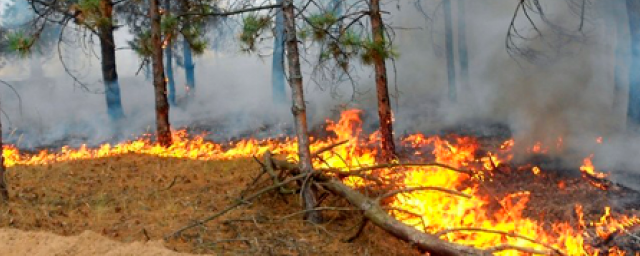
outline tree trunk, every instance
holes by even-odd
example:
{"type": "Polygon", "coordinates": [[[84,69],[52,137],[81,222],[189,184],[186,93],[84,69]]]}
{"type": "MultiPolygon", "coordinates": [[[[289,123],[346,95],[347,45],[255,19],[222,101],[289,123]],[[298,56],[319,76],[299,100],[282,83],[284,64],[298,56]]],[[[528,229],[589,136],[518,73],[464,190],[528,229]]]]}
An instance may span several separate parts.
{"type": "Polygon", "coordinates": [[[453,102],[457,101],[456,81],[456,77],[454,55],[454,47],[452,15],[451,0],[443,0],[443,5],[445,24],[445,46],[447,66],[447,70],[449,95],[449,99],[453,102]]]}
{"type": "Polygon", "coordinates": [[[640,2],[635,0],[627,0],[626,2],[628,15],[631,41],[631,60],[629,69],[629,97],[627,119],[629,129],[633,132],[639,132],[638,126],[640,125],[640,71],[640,46],[640,2]]]}
{"type": "MultiPolygon", "coordinates": [[[[285,79],[284,66],[284,18],[282,10],[276,10],[275,32],[274,41],[274,49],[272,63],[272,95],[274,103],[284,103],[286,99],[285,79]]],[[[277,0],[276,4],[282,4],[282,0],[277,0]]]]}
{"type": "MultiPolygon", "coordinates": [[[[176,106],[176,96],[175,81],[173,71],[173,61],[172,36],[174,35],[167,34],[165,39],[165,43],[164,48],[165,46],[166,70],[166,75],[168,90],[168,101],[171,106],[176,106]]],[[[171,0],[164,0],[164,11],[165,11],[164,15],[169,15],[171,8],[171,0]]]]}
{"type": "MultiPolygon", "coordinates": [[[[382,152],[383,161],[389,161],[395,157],[395,145],[393,137],[393,120],[388,87],[387,73],[385,60],[379,51],[373,51],[373,60],[375,68],[375,75],[378,104],[378,109],[380,128],[382,152]]],[[[380,8],[380,0],[371,0],[370,13],[372,32],[375,45],[386,48],[387,45],[384,33],[384,26],[381,15],[380,8]]]]}
{"type": "MultiPolygon", "coordinates": [[[[299,57],[298,43],[296,31],[294,7],[293,0],[283,0],[282,10],[284,18],[284,26],[286,38],[286,45],[289,74],[289,82],[292,94],[292,110],[298,142],[298,150],[300,169],[304,172],[311,173],[313,168],[311,160],[310,141],[308,133],[308,129],[305,103],[303,89],[303,81],[299,57]]],[[[302,189],[302,197],[305,210],[309,210],[305,214],[305,219],[315,223],[322,222],[321,214],[317,211],[309,211],[316,207],[316,200],[315,193],[310,186],[311,182],[305,182],[305,186],[302,189]]]]}
{"type": "Polygon", "coordinates": [[[187,90],[188,90],[187,95],[189,97],[193,96],[195,92],[195,65],[193,61],[192,52],[189,42],[185,39],[183,42],[183,46],[184,64],[186,80],[187,90]]]}
{"type": "Polygon", "coordinates": [[[113,4],[111,0],[101,0],[101,7],[103,18],[110,20],[107,24],[98,28],[100,38],[101,56],[101,63],[103,80],[105,88],[105,93],[108,115],[112,121],[120,121],[124,116],[121,100],[121,95],[116,65],[116,56],[114,36],[114,28],[112,23],[113,11],[113,4]]]}
{"type": "Polygon", "coordinates": [[[8,191],[8,187],[6,183],[5,176],[4,154],[4,150],[2,140],[2,127],[1,118],[0,120],[0,202],[4,203],[8,202],[9,198],[8,191]]]}
{"type": "MultiPolygon", "coordinates": [[[[183,35],[183,47],[184,63],[185,75],[187,90],[187,99],[191,98],[195,93],[195,88],[196,84],[195,79],[195,65],[193,61],[193,55],[191,46],[188,39],[183,35]]],[[[185,13],[189,11],[190,7],[188,1],[182,1],[180,4],[181,11],[185,13]]],[[[191,23],[185,25],[187,28],[191,29],[191,23]]]]}
{"type": "Polygon", "coordinates": [[[469,66],[468,51],[466,31],[466,23],[467,19],[466,14],[466,8],[467,0],[459,0],[458,3],[458,50],[460,66],[460,71],[461,85],[463,89],[468,89],[469,85],[469,66]]]}
{"type": "Polygon", "coordinates": [[[161,17],[159,11],[159,0],[150,0],[149,14],[151,21],[151,36],[152,50],[153,80],[155,95],[156,121],[157,129],[157,139],[159,144],[163,146],[169,146],[172,144],[172,140],[169,121],[169,105],[167,99],[166,83],[163,65],[163,52],[161,34],[161,17]]]}

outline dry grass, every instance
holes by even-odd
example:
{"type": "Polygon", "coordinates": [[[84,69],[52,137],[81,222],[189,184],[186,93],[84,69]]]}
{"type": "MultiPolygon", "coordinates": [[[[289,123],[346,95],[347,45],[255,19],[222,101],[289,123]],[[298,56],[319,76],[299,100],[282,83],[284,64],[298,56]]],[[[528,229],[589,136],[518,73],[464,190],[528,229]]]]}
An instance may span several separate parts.
{"type": "MultiPolygon", "coordinates": [[[[88,229],[123,242],[157,240],[195,219],[200,219],[226,207],[244,190],[259,173],[257,164],[249,159],[222,161],[197,161],[130,154],[111,158],[61,163],[47,166],[17,166],[9,170],[9,178],[12,201],[7,206],[0,206],[0,226],[29,230],[44,230],[63,235],[77,235],[88,229]]],[[[168,248],[182,252],[234,255],[248,254],[273,255],[419,255],[410,246],[393,238],[376,228],[368,227],[364,235],[353,243],[345,243],[341,241],[355,232],[352,228],[360,221],[358,215],[344,212],[326,214],[332,219],[326,224],[318,226],[301,221],[301,215],[281,220],[285,216],[295,213],[300,209],[298,196],[283,196],[273,192],[264,196],[252,204],[240,208],[202,227],[184,233],[182,237],[165,243],[168,248]]]]}

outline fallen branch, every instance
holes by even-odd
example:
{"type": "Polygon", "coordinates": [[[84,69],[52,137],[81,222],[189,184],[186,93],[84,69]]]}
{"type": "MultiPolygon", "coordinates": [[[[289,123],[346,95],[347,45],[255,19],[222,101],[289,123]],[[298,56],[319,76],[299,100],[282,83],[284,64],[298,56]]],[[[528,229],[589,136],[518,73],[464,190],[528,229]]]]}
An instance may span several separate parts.
{"type": "MultiPolygon", "coordinates": [[[[330,177],[321,171],[315,171],[314,178],[321,182],[324,188],[344,198],[354,206],[361,210],[367,220],[394,236],[410,243],[422,250],[434,255],[449,256],[474,255],[492,255],[497,252],[508,250],[516,250],[529,253],[548,255],[565,255],[556,249],[548,251],[544,251],[512,245],[499,245],[485,250],[441,240],[439,236],[419,231],[413,227],[401,222],[392,216],[380,205],[376,199],[372,199],[362,194],[334,178],[330,177]]],[[[352,172],[358,174],[372,170],[384,168],[390,168],[402,166],[434,166],[446,168],[463,173],[474,174],[471,172],[465,171],[444,165],[438,164],[387,164],[361,168],[352,172]]],[[[272,160],[277,167],[291,167],[291,165],[277,160],[272,160]]],[[[391,195],[403,192],[402,190],[388,192],[387,195],[391,195]]],[[[294,174],[298,171],[295,167],[287,170],[294,174]]],[[[520,235],[511,234],[515,236],[520,235]]]]}
{"type": "MultiPolygon", "coordinates": [[[[436,233],[435,236],[440,237],[447,234],[451,233],[460,232],[472,232],[489,233],[503,235],[512,237],[520,239],[536,244],[541,245],[554,252],[558,255],[567,255],[558,249],[550,245],[543,243],[531,238],[511,232],[502,231],[498,230],[492,230],[480,228],[475,228],[469,227],[467,228],[458,228],[443,230],[436,233]]],[[[501,246],[497,246],[492,248],[497,248],[501,246]]],[[[502,249],[505,250],[511,250],[509,249],[502,249]]],[[[501,245],[504,247],[507,245],[501,245]]],[[[501,250],[496,250],[499,251],[501,250]]]]}
{"type": "Polygon", "coordinates": [[[334,180],[330,180],[322,184],[329,190],[345,198],[353,205],[361,209],[365,217],[374,224],[391,234],[418,247],[420,249],[434,255],[450,256],[471,255],[491,255],[491,253],[468,246],[451,243],[440,239],[436,236],[422,232],[397,220],[391,216],[374,200],[367,197],[338,181],[334,180]]]}
{"type": "MultiPolygon", "coordinates": [[[[313,176],[322,183],[326,189],[346,199],[354,206],[361,210],[366,218],[371,222],[393,235],[403,240],[415,245],[420,249],[428,252],[434,255],[450,256],[471,255],[491,255],[491,253],[468,246],[451,243],[440,239],[436,236],[422,232],[401,222],[388,214],[374,199],[371,199],[347,186],[341,182],[328,176],[320,171],[316,171],[313,176]]],[[[292,167],[292,164],[286,162],[273,159],[273,163],[279,168],[292,167]]],[[[287,170],[293,172],[298,171],[294,164],[292,168],[287,170]]],[[[392,164],[384,166],[391,166],[392,164]]]]}

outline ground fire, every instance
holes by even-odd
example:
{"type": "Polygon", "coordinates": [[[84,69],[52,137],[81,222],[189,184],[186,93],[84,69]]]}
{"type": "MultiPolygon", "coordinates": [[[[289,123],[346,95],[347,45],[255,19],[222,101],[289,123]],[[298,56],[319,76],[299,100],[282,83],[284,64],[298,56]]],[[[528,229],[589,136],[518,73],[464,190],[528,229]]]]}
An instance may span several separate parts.
{"type": "MultiPolygon", "coordinates": [[[[468,136],[428,136],[421,134],[406,135],[400,144],[408,154],[404,158],[417,158],[432,161],[449,167],[431,166],[427,167],[411,166],[382,169],[375,173],[395,181],[394,186],[399,189],[422,188],[435,188],[431,190],[417,190],[410,193],[399,193],[384,203],[390,214],[399,220],[419,230],[433,234],[447,241],[485,249],[501,245],[511,246],[500,251],[502,255],[527,255],[537,251],[553,251],[560,255],[624,255],[626,251],[613,247],[604,251],[588,241],[596,239],[586,230],[594,230],[601,240],[640,224],[640,218],[613,213],[610,207],[604,206],[604,213],[599,219],[585,220],[581,204],[572,206],[578,223],[561,222],[547,223],[524,215],[532,192],[524,190],[499,198],[493,198],[483,191],[483,182],[491,179],[496,172],[513,157],[514,140],[505,141],[491,151],[479,153],[481,146],[476,138],[468,136]],[[500,209],[487,209],[493,200],[500,204],[500,209]],[[472,176],[460,170],[472,171],[472,176]]],[[[203,136],[191,136],[184,131],[177,131],[173,133],[174,144],[168,148],[152,143],[149,137],[114,145],[105,144],[98,148],[79,147],[75,148],[64,147],[58,152],[43,151],[37,154],[24,154],[12,146],[6,146],[4,153],[6,166],[27,165],[45,165],[59,162],[115,156],[132,153],[174,158],[184,158],[203,161],[254,157],[270,152],[276,155],[284,155],[293,162],[297,159],[295,139],[249,139],[223,144],[206,141],[203,136]]],[[[379,133],[365,134],[362,129],[361,110],[347,110],[342,113],[338,122],[327,120],[326,131],[332,135],[326,138],[312,138],[312,152],[331,145],[340,144],[322,153],[314,161],[314,167],[336,168],[345,172],[357,168],[377,165],[379,133]]],[[[586,157],[580,171],[589,176],[602,179],[606,178],[606,174],[598,172],[593,166],[592,155],[586,157]]],[[[352,187],[365,186],[368,181],[354,176],[342,181],[352,187]]],[[[537,166],[515,169],[543,176],[546,171],[537,166]]],[[[531,149],[541,154],[545,148],[536,143],[531,149]]],[[[568,185],[561,181],[557,186],[559,190],[568,185]]]]}

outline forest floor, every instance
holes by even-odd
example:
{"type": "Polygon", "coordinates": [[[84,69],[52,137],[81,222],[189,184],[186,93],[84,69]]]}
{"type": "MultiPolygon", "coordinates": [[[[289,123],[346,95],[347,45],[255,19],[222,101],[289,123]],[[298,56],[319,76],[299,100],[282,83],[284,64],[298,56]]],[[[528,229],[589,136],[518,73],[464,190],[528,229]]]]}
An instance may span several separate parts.
{"type": "MultiPolygon", "coordinates": [[[[328,213],[330,221],[321,225],[310,224],[301,220],[299,196],[269,193],[256,200],[198,228],[185,232],[179,239],[163,240],[165,236],[195,220],[204,218],[232,204],[260,173],[260,167],[252,158],[222,161],[202,161],[156,157],[145,155],[130,154],[115,157],[58,163],[44,166],[17,166],[9,168],[8,179],[10,186],[11,203],[0,207],[0,255],[173,255],[171,251],[196,254],[237,255],[422,255],[408,244],[394,238],[378,228],[368,225],[364,233],[352,243],[342,241],[353,235],[362,217],[352,212],[328,213]]],[[[576,223],[575,204],[582,204],[586,219],[598,218],[609,203],[607,192],[598,189],[581,179],[513,172],[497,175],[482,186],[487,196],[501,198],[508,194],[524,190],[533,193],[525,215],[551,223],[559,221],[576,223]]],[[[268,178],[255,186],[267,186],[268,178]]]]}

